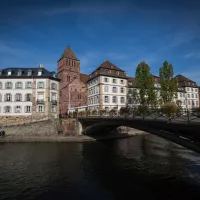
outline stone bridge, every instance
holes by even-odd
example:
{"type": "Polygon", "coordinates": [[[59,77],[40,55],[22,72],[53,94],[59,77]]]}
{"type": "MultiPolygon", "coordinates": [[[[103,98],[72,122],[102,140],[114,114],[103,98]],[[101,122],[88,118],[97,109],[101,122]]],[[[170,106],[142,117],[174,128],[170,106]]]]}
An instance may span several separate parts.
{"type": "Polygon", "coordinates": [[[137,118],[133,119],[129,118],[97,117],[79,117],[78,119],[82,127],[82,134],[93,135],[102,134],[121,126],[125,126],[133,128],[147,132],[166,139],[178,144],[195,151],[200,153],[200,122],[194,122],[188,123],[176,120],[170,122],[166,120],[156,119],[158,120],[152,119],[147,119],[137,118]]]}

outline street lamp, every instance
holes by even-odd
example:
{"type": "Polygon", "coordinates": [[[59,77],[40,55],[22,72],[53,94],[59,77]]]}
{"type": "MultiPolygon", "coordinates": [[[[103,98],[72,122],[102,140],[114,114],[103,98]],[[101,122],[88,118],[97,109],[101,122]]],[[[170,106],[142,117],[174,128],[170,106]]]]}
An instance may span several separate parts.
{"type": "Polygon", "coordinates": [[[69,92],[68,90],[69,94],[68,92],[69,99],[68,106],[68,111],[71,107],[70,102],[71,97],[70,94],[70,90],[71,86],[75,86],[75,84],[69,84],[69,92]]]}

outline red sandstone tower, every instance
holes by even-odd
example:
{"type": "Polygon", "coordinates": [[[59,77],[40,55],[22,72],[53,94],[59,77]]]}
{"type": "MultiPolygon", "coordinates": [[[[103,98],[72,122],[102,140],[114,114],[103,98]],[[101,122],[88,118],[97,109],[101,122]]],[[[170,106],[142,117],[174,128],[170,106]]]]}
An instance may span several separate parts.
{"type": "Polygon", "coordinates": [[[63,114],[67,112],[69,108],[74,107],[86,106],[87,104],[87,89],[86,82],[89,78],[88,75],[80,73],[80,61],[73,52],[69,46],[65,49],[65,50],[61,57],[58,61],[58,75],[61,80],[60,85],[60,113],[63,114]]]}

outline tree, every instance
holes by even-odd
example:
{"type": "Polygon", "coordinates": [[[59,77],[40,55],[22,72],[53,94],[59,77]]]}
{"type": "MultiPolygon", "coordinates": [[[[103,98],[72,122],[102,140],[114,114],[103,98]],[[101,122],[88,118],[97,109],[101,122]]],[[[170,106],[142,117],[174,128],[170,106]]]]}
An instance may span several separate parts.
{"type": "Polygon", "coordinates": [[[160,77],[159,81],[160,85],[160,97],[162,101],[162,103],[166,103],[171,102],[177,97],[177,90],[178,84],[177,86],[177,81],[174,77],[173,66],[166,61],[162,64],[164,65],[160,67],[159,72],[160,77]]]}
{"type": "Polygon", "coordinates": [[[140,104],[140,105],[144,105],[150,107],[148,106],[154,107],[155,104],[157,104],[157,96],[156,91],[154,87],[154,80],[152,74],[150,73],[150,69],[149,65],[144,62],[140,62],[142,63],[138,64],[136,71],[136,87],[138,88],[138,92],[137,97],[140,104]]]}

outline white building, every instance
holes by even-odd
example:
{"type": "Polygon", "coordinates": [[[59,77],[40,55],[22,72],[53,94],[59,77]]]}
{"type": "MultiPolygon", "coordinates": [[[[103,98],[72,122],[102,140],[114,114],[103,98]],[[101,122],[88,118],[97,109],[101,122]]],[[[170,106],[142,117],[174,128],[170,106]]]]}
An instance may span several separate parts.
{"type": "Polygon", "coordinates": [[[105,109],[110,110],[114,108],[119,110],[122,107],[126,106],[127,100],[127,77],[125,71],[124,71],[116,66],[107,60],[101,64],[95,71],[90,74],[90,77],[87,83],[88,93],[88,109],[97,109],[97,110],[101,109],[105,109]]]}
{"type": "Polygon", "coordinates": [[[9,68],[0,70],[0,116],[11,116],[39,114],[43,114],[48,115],[50,114],[55,116],[59,114],[59,80],[57,77],[55,72],[50,72],[42,67],[38,68],[9,68]]]}

